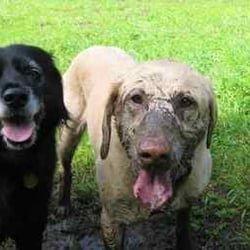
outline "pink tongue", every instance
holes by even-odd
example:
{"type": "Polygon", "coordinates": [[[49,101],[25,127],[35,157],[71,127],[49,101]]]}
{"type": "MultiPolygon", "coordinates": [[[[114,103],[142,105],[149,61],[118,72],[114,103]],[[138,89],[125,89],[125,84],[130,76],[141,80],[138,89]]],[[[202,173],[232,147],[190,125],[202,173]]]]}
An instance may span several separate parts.
{"type": "Polygon", "coordinates": [[[172,187],[172,185],[170,177],[170,171],[167,171],[165,174],[161,175],[155,175],[152,180],[152,176],[150,172],[145,170],[140,170],[139,174],[135,183],[133,187],[133,192],[135,197],[140,199],[140,201],[151,209],[151,211],[154,210],[158,209],[166,202],[171,198],[173,192],[172,187]]]}
{"type": "Polygon", "coordinates": [[[30,123],[18,125],[7,122],[4,122],[3,127],[1,133],[10,140],[14,142],[23,142],[27,140],[32,136],[33,130],[34,128],[33,123],[30,123]]]}

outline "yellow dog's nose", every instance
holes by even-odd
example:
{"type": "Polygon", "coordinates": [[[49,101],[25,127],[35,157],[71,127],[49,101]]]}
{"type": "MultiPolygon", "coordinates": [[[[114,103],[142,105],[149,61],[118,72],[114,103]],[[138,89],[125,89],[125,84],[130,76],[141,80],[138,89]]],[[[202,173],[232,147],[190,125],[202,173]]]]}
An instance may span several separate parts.
{"type": "Polygon", "coordinates": [[[169,143],[165,137],[161,136],[157,137],[145,137],[139,141],[138,148],[137,148],[139,156],[140,156],[141,160],[149,163],[154,160],[161,158],[164,158],[170,151],[170,147],[169,143]]]}

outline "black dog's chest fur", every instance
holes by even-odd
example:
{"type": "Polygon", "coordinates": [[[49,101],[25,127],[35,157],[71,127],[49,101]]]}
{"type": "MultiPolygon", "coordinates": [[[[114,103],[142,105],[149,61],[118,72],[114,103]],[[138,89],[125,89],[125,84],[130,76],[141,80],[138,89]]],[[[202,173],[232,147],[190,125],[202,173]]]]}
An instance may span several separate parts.
{"type": "Polygon", "coordinates": [[[29,214],[30,203],[35,201],[36,197],[40,195],[39,184],[33,188],[29,188],[25,186],[24,178],[25,174],[18,177],[0,176],[0,191],[1,189],[0,198],[0,230],[3,235],[7,234],[11,235],[16,226],[17,227],[19,222],[23,221],[23,218],[29,214]]]}
{"type": "MultiPolygon", "coordinates": [[[[36,220],[38,219],[37,215],[46,213],[45,205],[47,205],[50,194],[55,166],[56,158],[54,137],[52,133],[39,144],[37,148],[29,150],[26,152],[4,151],[0,152],[0,201],[0,240],[4,239],[6,235],[15,237],[15,232],[21,229],[25,223],[26,220],[36,220]],[[33,213],[37,214],[32,218],[33,213]]],[[[43,216],[45,221],[47,219],[43,216]]]]}
{"type": "Polygon", "coordinates": [[[9,219],[11,212],[9,208],[10,208],[11,195],[13,192],[14,191],[11,181],[1,176],[0,179],[0,191],[1,189],[0,196],[0,215],[6,215],[4,216],[0,216],[0,231],[2,232],[5,225],[9,220],[9,219]]]}
{"type": "Polygon", "coordinates": [[[0,180],[0,188],[1,192],[0,197],[0,230],[3,235],[7,234],[9,235],[14,227],[15,223],[18,224],[24,212],[27,208],[27,202],[25,201],[33,197],[37,190],[30,190],[26,189],[22,180],[22,176],[18,177],[10,177],[5,175],[1,175],[0,180]],[[17,213],[14,211],[20,211],[17,213]]]}

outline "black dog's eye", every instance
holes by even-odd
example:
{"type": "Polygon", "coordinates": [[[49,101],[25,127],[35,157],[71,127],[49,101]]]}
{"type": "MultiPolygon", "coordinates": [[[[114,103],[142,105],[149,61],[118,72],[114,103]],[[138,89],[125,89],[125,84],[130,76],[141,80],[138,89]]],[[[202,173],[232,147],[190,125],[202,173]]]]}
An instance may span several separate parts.
{"type": "Polygon", "coordinates": [[[26,69],[25,73],[27,73],[25,74],[29,76],[33,78],[31,79],[38,80],[41,76],[41,75],[39,71],[40,70],[38,70],[34,68],[28,68],[30,69],[26,69]]]}
{"type": "Polygon", "coordinates": [[[131,99],[134,103],[138,104],[142,104],[143,103],[143,99],[141,95],[137,94],[136,94],[132,96],[131,99]]]}
{"type": "Polygon", "coordinates": [[[182,97],[180,100],[180,106],[184,108],[190,107],[190,106],[194,104],[194,100],[192,98],[188,97],[182,97]]]}

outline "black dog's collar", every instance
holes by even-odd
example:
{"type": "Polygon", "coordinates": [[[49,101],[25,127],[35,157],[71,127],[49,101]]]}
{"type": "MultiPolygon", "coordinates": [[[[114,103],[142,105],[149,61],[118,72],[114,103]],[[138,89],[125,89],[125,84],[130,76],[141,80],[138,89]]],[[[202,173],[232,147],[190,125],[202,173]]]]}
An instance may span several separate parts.
{"type": "Polygon", "coordinates": [[[35,188],[38,184],[39,181],[37,176],[35,174],[31,173],[26,173],[23,178],[23,182],[24,186],[25,187],[29,189],[31,189],[35,188]]]}

